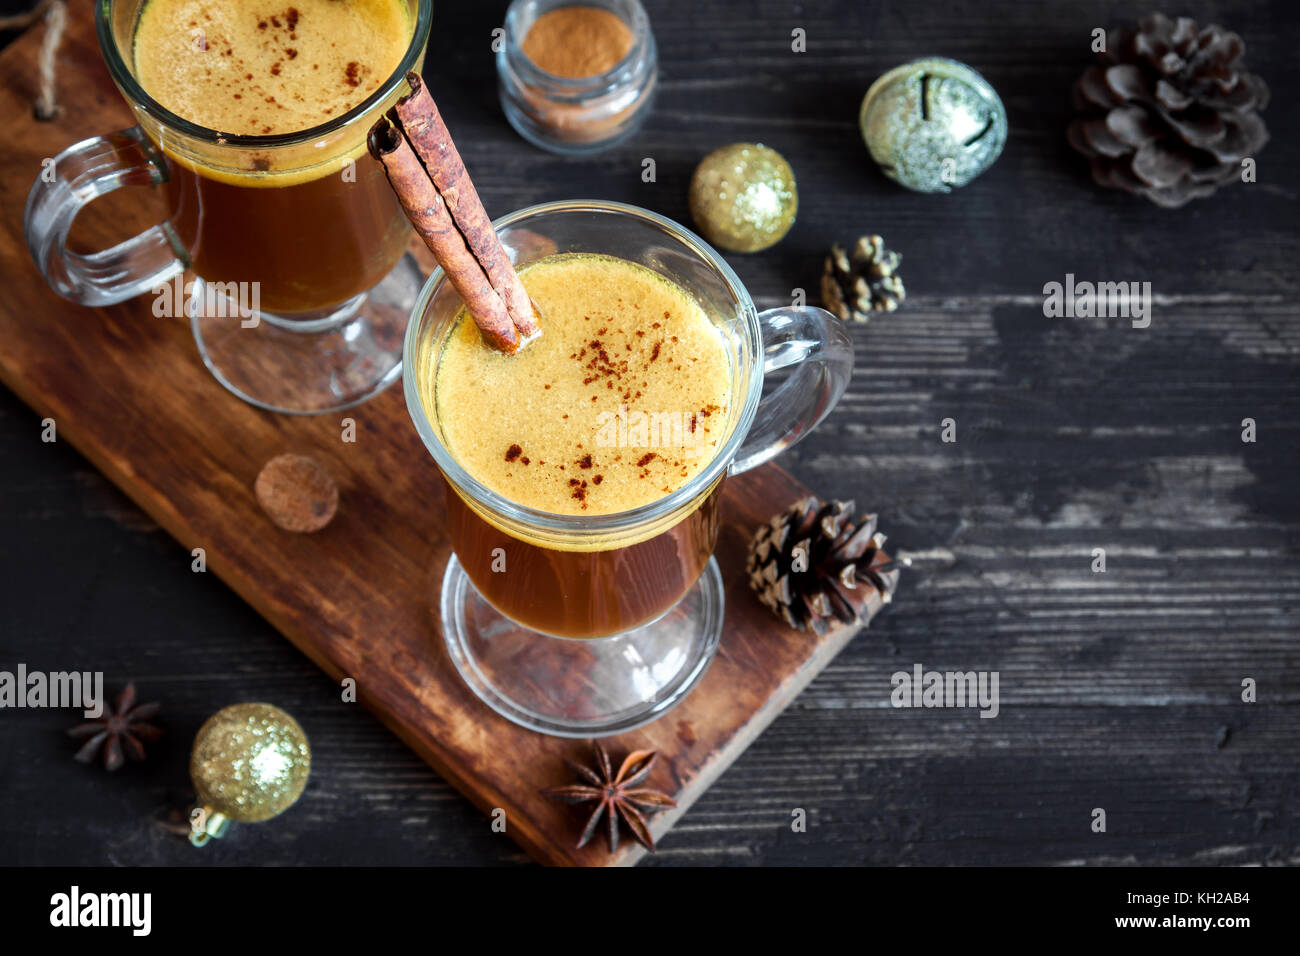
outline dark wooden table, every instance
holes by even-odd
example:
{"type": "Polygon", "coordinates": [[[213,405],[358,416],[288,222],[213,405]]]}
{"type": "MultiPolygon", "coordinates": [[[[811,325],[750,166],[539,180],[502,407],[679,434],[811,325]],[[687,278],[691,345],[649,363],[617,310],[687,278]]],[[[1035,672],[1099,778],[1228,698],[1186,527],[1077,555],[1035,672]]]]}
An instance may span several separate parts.
{"type": "MultiPolygon", "coordinates": [[[[765,308],[803,287],[813,299],[827,245],[877,231],[905,256],[906,309],[854,330],[858,370],[843,404],[784,464],[818,492],[877,510],[893,544],[932,556],[904,582],[898,603],[847,649],[664,839],[654,864],[1300,863],[1296,742],[1300,734],[1300,653],[1297,648],[1300,433],[1297,202],[1296,6],[1283,0],[1187,1],[1178,10],[1237,29],[1274,92],[1257,180],[1172,212],[1094,186],[1064,140],[1071,82],[1089,61],[1090,31],[1131,17],[1127,2],[647,2],[661,52],[662,86],[653,116],[633,141],[589,160],[559,159],[523,143],[504,122],[495,98],[491,35],[506,5],[439,0],[426,72],[491,212],[573,195],[626,200],[686,222],[688,177],[706,151],[734,140],[762,141],[784,152],[799,176],[801,210],[793,232],[772,251],[728,258],[765,308]],[[975,65],[1003,95],[1012,127],[1005,153],[990,172],[953,196],[910,195],[875,171],[857,133],[857,105],[872,79],[897,63],[936,53],[975,65]],[[1151,281],[1157,300],[1149,329],[1114,320],[1044,318],[1042,286],[1069,273],[1086,280],[1151,281]],[[927,669],[1000,672],[1001,714],[891,708],[890,675],[919,663],[927,669]],[[791,833],[791,809],[807,810],[808,832],[791,833]],[[807,31],[807,53],[790,52],[793,28],[807,31]],[[1242,679],[1258,682],[1258,702],[1241,701],[1242,679]],[[1242,443],[1242,419],[1256,419],[1258,441],[1242,443]],[[940,441],[942,419],[957,421],[957,442],[940,441]],[[1095,807],[1107,810],[1106,833],[1090,830],[1095,807]],[[657,182],[641,181],[643,158],[655,158],[657,182]],[[1106,573],[1092,572],[1094,548],[1106,549],[1106,573]]],[[[111,688],[134,677],[146,698],[162,700],[169,734],[147,763],[112,775],[71,762],[70,711],[0,711],[0,864],[495,864],[524,862],[521,852],[366,713],[337,706],[337,688],[212,576],[191,574],[189,556],[64,444],[42,444],[38,419],[8,392],[0,393],[0,668],[105,670],[111,688]],[[221,706],[249,698],[272,701],[298,716],[314,744],[313,776],[303,800],[285,816],[197,852],[157,825],[188,798],[188,745],[202,720],[221,706]]]]}

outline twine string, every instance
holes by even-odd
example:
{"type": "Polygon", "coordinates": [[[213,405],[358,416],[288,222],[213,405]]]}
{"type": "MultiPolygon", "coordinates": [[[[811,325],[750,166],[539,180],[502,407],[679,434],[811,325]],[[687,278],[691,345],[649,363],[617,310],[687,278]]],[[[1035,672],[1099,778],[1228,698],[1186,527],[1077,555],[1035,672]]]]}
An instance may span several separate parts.
{"type": "Polygon", "coordinates": [[[35,115],[38,120],[47,121],[53,119],[63,111],[56,99],[57,86],[56,65],[58,52],[66,25],[67,17],[66,0],[53,0],[46,17],[46,28],[42,43],[38,64],[39,87],[35,107],[35,115]]]}
{"type": "Polygon", "coordinates": [[[43,18],[46,26],[38,59],[37,75],[38,81],[38,91],[34,106],[34,113],[38,120],[46,121],[56,118],[62,110],[57,101],[57,56],[65,30],[67,19],[66,0],[40,0],[33,9],[24,13],[0,17],[0,31],[25,30],[43,18]]]}

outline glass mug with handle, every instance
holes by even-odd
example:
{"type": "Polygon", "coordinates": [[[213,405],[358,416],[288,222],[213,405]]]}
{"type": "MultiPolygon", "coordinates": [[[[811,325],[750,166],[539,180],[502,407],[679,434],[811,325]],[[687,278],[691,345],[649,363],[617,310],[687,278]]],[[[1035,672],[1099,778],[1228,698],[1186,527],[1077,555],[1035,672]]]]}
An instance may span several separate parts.
{"type": "MultiPolygon", "coordinates": [[[[103,307],[153,291],[155,315],[188,315],[203,362],[225,387],[252,404],[278,412],[315,413],[346,407],[369,398],[399,378],[401,329],[424,277],[406,251],[412,233],[379,165],[366,157],[365,136],[370,126],[406,89],[405,74],[423,63],[433,0],[368,0],[377,12],[405,30],[385,54],[400,59],[364,100],[311,128],[267,135],[234,135],[205,127],[171,111],[147,92],[139,79],[141,18],[152,0],[96,0],[97,37],[111,76],[136,117],[137,126],[75,144],[60,154],[31,188],[24,220],[26,244],[52,289],[78,304],[103,307]],[[110,249],[87,255],[68,249],[68,233],[79,210],[98,196],[127,185],[150,185],[165,191],[167,220],[110,249]],[[192,284],[182,280],[187,267],[196,275],[192,284]]],[[[308,35],[318,8],[305,3],[271,19],[281,42],[305,47],[282,51],[295,68],[311,64],[303,41],[324,42],[308,35]]],[[[193,36],[172,29],[163,50],[169,55],[219,58],[232,52],[218,34],[207,36],[191,22],[193,36]]],[[[252,97],[256,88],[251,72],[236,87],[204,86],[203,95],[252,97]]],[[[258,21],[255,5],[235,4],[236,15],[258,21]]],[[[278,77],[284,63],[269,68],[278,77]]]]}
{"type": "Polygon", "coordinates": [[[777,308],[760,313],[734,272],[701,238],[670,220],[637,207],[604,201],[565,201],[534,206],[505,216],[494,224],[517,269],[563,253],[588,254],[630,261],[669,280],[696,302],[724,345],[731,396],[722,413],[726,417],[706,464],[676,490],[637,508],[610,514],[558,514],[521,505],[480,481],[453,455],[435,394],[440,366],[461,319],[462,302],[439,268],[425,284],[406,332],[403,381],[409,414],[446,481],[447,525],[453,551],[442,584],[441,613],[445,644],[462,679],[493,709],[521,726],[564,737],[606,736],[633,729],[658,717],[683,699],[704,674],[720,641],[724,606],[723,582],[713,552],[718,537],[721,491],[726,478],[764,463],[808,433],[836,404],[851,377],[852,343],[840,320],[814,307],[777,308]],[[788,377],[763,396],[764,375],[790,368],[788,377]]]}

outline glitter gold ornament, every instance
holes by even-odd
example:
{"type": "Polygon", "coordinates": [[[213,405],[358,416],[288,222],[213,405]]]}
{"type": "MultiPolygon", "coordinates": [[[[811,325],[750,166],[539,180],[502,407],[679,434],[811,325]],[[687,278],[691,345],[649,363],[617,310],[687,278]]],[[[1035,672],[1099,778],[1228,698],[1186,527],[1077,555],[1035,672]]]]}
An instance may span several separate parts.
{"type": "Polygon", "coordinates": [[[950,192],[953,187],[963,186],[991,166],[1001,152],[1007,136],[1007,112],[994,88],[977,72],[965,64],[946,58],[925,58],[899,66],[876,79],[862,101],[859,118],[862,135],[870,153],[885,174],[907,188],[922,192],[950,192]]]}
{"type": "Polygon", "coordinates": [[[737,143],[717,149],[704,158],[696,169],[690,185],[690,211],[699,231],[711,243],[723,249],[738,252],[754,252],[770,247],[786,235],[795,220],[798,198],[794,174],[788,162],[776,151],[761,144],[737,143]]]}
{"type": "Polygon", "coordinates": [[[310,747],[301,726],[285,711],[266,703],[245,703],[228,706],[207,719],[196,736],[191,756],[190,771],[199,806],[192,812],[191,844],[202,847],[210,838],[223,836],[230,822],[260,822],[281,814],[299,798],[306,784],[310,769],[310,747]]]}

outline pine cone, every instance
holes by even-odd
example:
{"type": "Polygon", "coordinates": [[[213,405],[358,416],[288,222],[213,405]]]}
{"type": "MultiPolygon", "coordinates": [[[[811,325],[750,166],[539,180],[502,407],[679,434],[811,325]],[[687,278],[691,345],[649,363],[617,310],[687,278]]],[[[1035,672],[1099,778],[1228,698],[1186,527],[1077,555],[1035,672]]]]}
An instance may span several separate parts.
{"type": "Polygon", "coordinates": [[[826,260],[821,285],[821,296],[824,306],[843,320],[867,322],[872,311],[893,311],[904,301],[905,291],[901,278],[895,274],[901,260],[900,254],[884,249],[882,236],[859,237],[850,259],[842,247],[835,244],[826,260]]]}
{"type": "Polygon", "coordinates": [[[793,628],[825,634],[831,617],[846,624],[867,624],[870,600],[878,592],[882,603],[889,603],[898,582],[898,567],[879,553],[886,536],[876,531],[877,521],[873,513],[855,525],[851,518],[855,506],[853,501],[824,504],[812,497],[799,501],[758,530],[750,544],[747,563],[750,587],[758,594],[760,601],[793,628]]]}
{"type": "Polygon", "coordinates": [[[1081,115],[1068,126],[1069,144],[1090,159],[1093,179],[1100,185],[1135,192],[1164,207],[1176,208],[1195,198],[1208,196],[1223,184],[1240,177],[1242,160],[1255,154],[1270,138],[1258,111],[1266,107],[1270,95],[1264,80],[1244,69],[1244,43],[1239,36],[1214,24],[1201,30],[1191,18],[1171,19],[1156,13],[1141,20],[1139,33],[1119,29],[1108,34],[1106,50],[1074,85],[1074,106],[1081,115]]]}

